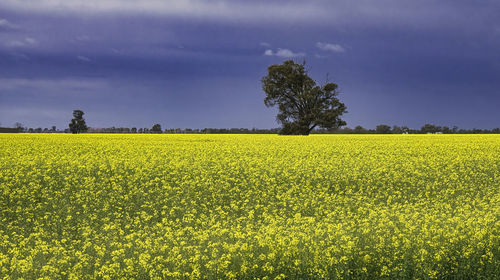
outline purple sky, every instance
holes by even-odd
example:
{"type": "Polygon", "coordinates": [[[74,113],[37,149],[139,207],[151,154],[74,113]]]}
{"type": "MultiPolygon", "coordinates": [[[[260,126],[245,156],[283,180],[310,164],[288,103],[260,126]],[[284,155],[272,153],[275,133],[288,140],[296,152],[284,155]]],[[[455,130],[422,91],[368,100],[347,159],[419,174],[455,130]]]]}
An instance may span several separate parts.
{"type": "Polygon", "coordinates": [[[471,128],[500,127],[500,1],[424,0],[295,1],[189,0],[1,0],[0,5],[0,126],[11,127],[18,121],[29,127],[51,127],[66,128],[74,108],[83,110],[89,127],[149,127],[158,122],[163,128],[246,127],[270,128],[279,126],[275,120],[276,110],[264,106],[260,80],[266,74],[267,66],[291,59],[298,61],[306,60],[312,77],[322,84],[327,73],[342,88],[340,99],[346,103],[349,113],[344,117],[350,127],[360,125],[371,128],[381,123],[419,127],[426,123],[471,128]]]}

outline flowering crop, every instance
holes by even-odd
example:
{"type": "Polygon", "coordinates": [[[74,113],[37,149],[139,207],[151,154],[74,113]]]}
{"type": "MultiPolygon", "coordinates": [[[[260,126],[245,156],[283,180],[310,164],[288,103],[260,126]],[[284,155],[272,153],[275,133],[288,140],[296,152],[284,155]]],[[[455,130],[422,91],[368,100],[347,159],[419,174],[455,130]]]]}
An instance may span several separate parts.
{"type": "Polygon", "coordinates": [[[0,134],[0,279],[349,279],[497,279],[500,274],[500,136],[491,135],[317,135],[306,137],[259,135],[87,135],[0,134]]]}

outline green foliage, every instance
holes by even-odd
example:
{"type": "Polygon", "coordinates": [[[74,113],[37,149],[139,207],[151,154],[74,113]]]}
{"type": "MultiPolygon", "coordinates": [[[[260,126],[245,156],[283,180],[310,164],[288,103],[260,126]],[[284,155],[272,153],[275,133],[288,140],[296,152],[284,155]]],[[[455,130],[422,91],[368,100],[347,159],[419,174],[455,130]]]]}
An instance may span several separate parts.
{"type": "Polygon", "coordinates": [[[327,83],[322,86],[318,86],[315,81],[310,78],[305,67],[305,62],[301,65],[289,60],[280,65],[271,65],[268,69],[268,75],[262,78],[262,87],[266,95],[264,102],[267,107],[278,106],[279,112],[276,119],[283,125],[280,134],[293,135],[307,135],[316,127],[320,127],[328,129],[332,129],[340,127],[346,124],[340,117],[343,113],[347,112],[345,106],[337,97],[339,92],[337,83],[327,83]]]}
{"type": "MultiPolygon", "coordinates": [[[[432,133],[441,132],[442,130],[442,128],[438,126],[436,126],[432,124],[425,124],[425,125],[421,127],[421,133],[432,133]]],[[[449,128],[447,128],[447,131],[449,131],[449,128]]]]}
{"type": "Polygon", "coordinates": [[[157,124],[153,125],[153,126],[151,130],[154,133],[161,133],[162,131],[161,125],[160,124],[157,124]]]}
{"type": "Polygon", "coordinates": [[[73,118],[70,123],[69,126],[70,131],[74,134],[85,132],[89,129],[88,128],[83,118],[84,112],[80,110],[74,110],[73,113],[73,118]]]}
{"type": "Polygon", "coordinates": [[[391,127],[389,125],[381,124],[376,126],[376,133],[379,134],[390,134],[391,132],[391,127]]]}
{"type": "Polygon", "coordinates": [[[353,132],[357,134],[361,134],[369,132],[365,129],[365,128],[359,125],[355,127],[353,132]]]}

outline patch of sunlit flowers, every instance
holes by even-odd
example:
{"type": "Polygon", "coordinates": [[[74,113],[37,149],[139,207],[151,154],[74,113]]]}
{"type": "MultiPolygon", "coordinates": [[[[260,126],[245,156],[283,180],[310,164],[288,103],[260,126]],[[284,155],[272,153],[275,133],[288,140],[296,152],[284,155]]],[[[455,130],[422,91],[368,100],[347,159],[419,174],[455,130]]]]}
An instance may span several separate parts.
{"type": "Polygon", "coordinates": [[[500,135],[317,135],[306,137],[293,137],[270,135],[134,135],[0,134],[0,279],[497,279],[500,274],[500,135]]]}

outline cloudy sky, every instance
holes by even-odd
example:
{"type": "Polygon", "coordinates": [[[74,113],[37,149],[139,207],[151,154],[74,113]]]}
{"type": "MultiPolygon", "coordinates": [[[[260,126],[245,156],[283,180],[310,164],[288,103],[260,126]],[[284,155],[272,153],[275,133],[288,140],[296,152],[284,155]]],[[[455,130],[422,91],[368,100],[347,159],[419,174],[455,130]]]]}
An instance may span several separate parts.
{"type": "Polygon", "coordinates": [[[279,126],[275,120],[276,110],[264,106],[260,80],[266,74],[267,66],[289,59],[306,62],[311,76],[320,83],[325,82],[326,74],[341,87],[341,100],[346,103],[349,113],[344,115],[349,127],[360,125],[371,128],[381,123],[404,125],[417,128],[426,123],[473,128],[491,128],[500,126],[500,3],[496,0],[469,1],[459,0],[323,0],[253,0],[0,0],[0,126],[8,127],[19,121],[29,127],[66,127],[74,108],[83,110],[89,127],[149,127],[158,122],[165,128],[246,127],[270,128],[279,126]]]}

